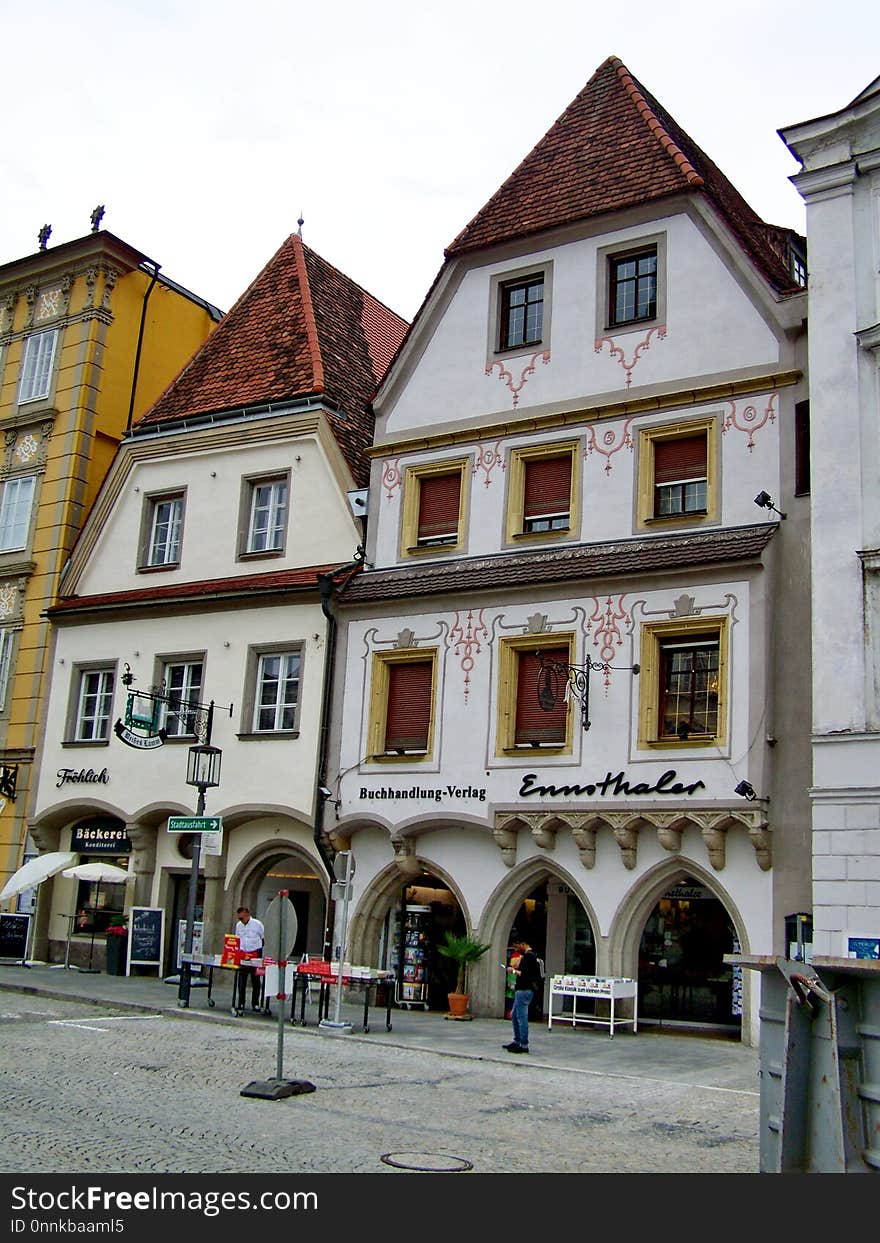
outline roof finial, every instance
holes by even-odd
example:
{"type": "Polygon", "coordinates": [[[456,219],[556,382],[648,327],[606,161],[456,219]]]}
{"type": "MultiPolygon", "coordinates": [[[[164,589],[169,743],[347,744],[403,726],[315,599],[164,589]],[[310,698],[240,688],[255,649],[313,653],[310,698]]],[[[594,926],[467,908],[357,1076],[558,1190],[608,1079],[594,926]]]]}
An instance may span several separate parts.
{"type": "Polygon", "coordinates": [[[104,205],[99,205],[92,211],[90,219],[91,221],[91,230],[93,233],[98,232],[101,222],[105,213],[105,209],[104,205]]]}
{"type": "Polygon", "coordinates": [[[304,219],[301,212],[297,222],[298,226],[298,235],[301,239],[302,235],[302,227],[304,223],[304,219]]]}
{"type": "Polygon", "coordinates": [[[46,251],[48,240],[52,232],[52,226],[49,224],[44,224],[38,233],[39,250],[46,251]]]}

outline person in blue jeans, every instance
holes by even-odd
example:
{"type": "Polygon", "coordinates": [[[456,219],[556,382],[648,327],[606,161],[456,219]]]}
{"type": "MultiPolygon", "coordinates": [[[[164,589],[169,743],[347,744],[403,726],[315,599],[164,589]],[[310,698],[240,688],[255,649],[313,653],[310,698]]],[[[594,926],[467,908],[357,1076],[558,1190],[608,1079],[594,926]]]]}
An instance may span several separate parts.
{"type": "Polygon", "coordinates": [[[510,1053],[521,1054],[529,1053],[529,1037],[528,1014],[530,1004],[540,984],[540,969],[538,959],[528,943],[522,940],[514,943],[514,949],[519,952],[520,958],[514,970],[515,976],[514,997],[511,1013],[514,1040],[503,1047],[510,1053]]]}

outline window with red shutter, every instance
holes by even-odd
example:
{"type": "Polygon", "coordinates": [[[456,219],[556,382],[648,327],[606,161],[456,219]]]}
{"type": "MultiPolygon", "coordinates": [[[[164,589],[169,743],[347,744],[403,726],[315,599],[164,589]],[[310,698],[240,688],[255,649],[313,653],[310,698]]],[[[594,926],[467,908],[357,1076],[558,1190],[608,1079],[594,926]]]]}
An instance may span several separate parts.
{"type": "Polygon", "coordinates": [[[461,471],[457,469],[454,473],[422,476],[419,481],[419,504],[417,534],[417,545],[422,546],[442,545],[457,542],[458,535],[461,489],[461,471]]]}
{"type": "Polygon", "coordinates": [[[524,462],[523,531],[527,533],[567,529],[570,523],[571,483],[572,460],[570,452],[560,457],[544,457],[528,459],[524,462]]]}
{"type": "Polygon", "coordinates": [[[430,731],[433,681],[433,664],[431,660],[390,663],[388,669],[388,688],[384,747],[385,753],[427,752],[430,731]]]}
{"type": "Polygon", "coordinates": [[[665,440],[659,439],[654,442],[655,517],[662,517],[706,512],[707,500],[707,440],[705,432],[696,435],[665,440]]]}
{"type": "Polygon", "coordinates": [[[518,653],[516,715],[514,740],[517,745],[562,745],[567,739],[568,707],[565,691],[566,680],[564,676],[559,677],[559,697],[550,711],[543,710],[539,701],[539,680],[543,663],[554,661],[567,666],[569,659],[569,647],[543,648],[540,655],[534,652],[522,651],[518,653]]]}

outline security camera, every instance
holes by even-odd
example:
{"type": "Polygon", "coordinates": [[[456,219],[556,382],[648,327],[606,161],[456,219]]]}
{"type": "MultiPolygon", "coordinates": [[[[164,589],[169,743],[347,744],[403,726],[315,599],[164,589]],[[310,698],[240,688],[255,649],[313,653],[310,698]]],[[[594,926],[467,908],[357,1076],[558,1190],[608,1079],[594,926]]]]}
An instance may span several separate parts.
{"type": "Polygon", "coordinates": [[[750,801],[756,800],[757,796],[753,786],[748,781],[742,780],[734,787],[734,792],[750,801]]]}
{"type": "Polygon", "coordinates": [[[318,792],[322,797],[327,798],[332,797],[332,792],[326,785],[322,785],[318,787],[318,792]]]}

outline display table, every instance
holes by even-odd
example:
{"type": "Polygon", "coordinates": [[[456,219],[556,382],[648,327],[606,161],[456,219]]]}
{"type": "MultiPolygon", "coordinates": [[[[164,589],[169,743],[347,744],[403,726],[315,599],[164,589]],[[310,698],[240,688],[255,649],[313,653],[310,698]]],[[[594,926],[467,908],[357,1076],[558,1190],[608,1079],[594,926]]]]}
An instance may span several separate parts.
{"type": "MultiPolygon", "coordinates": [[[[230,1008],[232,1015],[239,1017],[245,1012],[237,1007],[236,992],[239,966],[222,962],[220,954],[212,955],[194,952],[190,954],[180,954],[181,961],[204,967],[208,969],[208,987],[206,999],[209,1007],[213,1008],[216,1003],[212,995],[214,969],[232,973],[232,986],[230,1008]]],[[[257,969],[261,979],[263,979],[263,958],[252,958],[246,960],[246,967],[257,969]]],[[[265,995],[264,986],[262,990],[260,1012],[270,1014],[269,1000],[265,995]]]]}
{"type": "Polygon", "coordinates": [[[569,1023],[573,1026],[580,1024],[608,1026],[609,1036],[613,1038],[615,1027],[631,1023],[633,1032],[637,1032],[637,982],[633,979],[617,977],[604,977],[573,975],[557,975],[550,978],[548,1013],[548,1029],[552,1027],[553,1021],[569,1023]],[[580,998],[609,1002],[610,1010],[608,1016],[578,1013],[578,1002],[580,998]],[[616,1001],[632,999],[632,1014],[618,1018],[615,1013],[616,1001]],[[561,1003],[561,999],[572,997],[572,1006],[570,1011],[554,1013],[554,1003],[561,1003]]]}
{"type": "MultiPolygon", "coordinates": [[[[309,983],[319,984],[318,1010],[318,1022],[328,1016],[331,991],[338,981],[338,975],[332,972],[330,962],[311,961],[297,965],[291,1002],[291,1022],[296,1023],[296,1001],[298,989],[301,995],[299,1021],[300,1026],[306,1026],[305,1011],[309,983]]],[[[364,967],[359,974],[342,974],[343,987],[364,992],[363,1032],[369,1032],[369,1010],[372,994],[373,998],[380,982],[387,984],[386,1031],[392,1030],[391,1013],[394,973],[364,967]]]]}

